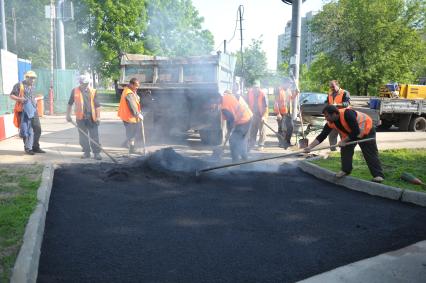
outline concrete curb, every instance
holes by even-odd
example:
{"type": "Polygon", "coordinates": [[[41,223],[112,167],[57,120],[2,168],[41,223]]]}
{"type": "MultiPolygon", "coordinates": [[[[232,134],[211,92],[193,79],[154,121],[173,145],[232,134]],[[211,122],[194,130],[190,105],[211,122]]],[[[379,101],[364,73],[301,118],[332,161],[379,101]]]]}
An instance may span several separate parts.
{"type": "Polygon", "coordinates": [[[38,269],[41,246],[44,232],[46,215],[48,208],[54,173],[55,167],[51,164],[49,164],[44,167],[40,186],[37,192],[37,198],[38,202],[35,209],[30,217],[26,227],[22,245],[15,263],[10,283],[36,282],[38,273],[38,269]]]}
{"type": "Polygon", "coordinates": [[[407,247],[362,260],[319,274],[298,282],[300,283],[342,282],[349,283],[370,282],[376,283],[383,282],[393,283],[406,282],[423,282],[426,277],[426,257],[426,241],[422,241],[407,247]]]}
{"type": "Polygon", "coordinates": [[[372,195],[395,200],[399,200],[403,202],[412,203],[421,206],[426,206],[426,193],[402,189],[368,181],[363,180],[349,176],[345,176],[344,178],[336,178],[335,173],[327,169],[323,168],[308,161],[302,161],[297,164],[301,170],[318,178],[336,184],[346,187],[350,189],[366,193],[372,195]]]}

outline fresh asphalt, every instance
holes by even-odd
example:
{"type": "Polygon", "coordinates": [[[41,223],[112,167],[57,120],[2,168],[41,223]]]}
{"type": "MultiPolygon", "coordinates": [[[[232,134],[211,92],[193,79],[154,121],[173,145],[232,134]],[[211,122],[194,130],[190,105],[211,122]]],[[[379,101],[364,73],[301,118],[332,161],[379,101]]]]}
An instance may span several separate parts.
{"type": "Polygon", "coordinates": [[[208,175],[197,178],[189,175],[171,175],[143,169],[128,175],[106,175],[107,164],[97,165],[69,165],[56,170],[40,260],[38,282],[293,282],[359,260],[404,247],[413,243],[426,239],[426,209],[353,191],[313,178],[294,167],[284,168],[279,173],[237,172],[224,175],[208,175]]]}

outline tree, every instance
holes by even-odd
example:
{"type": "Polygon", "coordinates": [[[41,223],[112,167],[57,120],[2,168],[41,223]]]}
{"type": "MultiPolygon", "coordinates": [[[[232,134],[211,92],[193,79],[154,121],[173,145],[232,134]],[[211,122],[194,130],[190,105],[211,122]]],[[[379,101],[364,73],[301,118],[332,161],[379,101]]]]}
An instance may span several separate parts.
{"type": "Polygon", "coordinates": [[[50,0],[32,0],[30,6],[27,0],[13,0],[11,1],[5,1],[5,12],[7,32],[7,36],[8,50],[18,55],[19,58],[28,59],[32,61],[33,68],[50,67],[50,20],[45,19],[44,6],[50,4],[50,0]]]}
{"type": "Polygon", "coordinates": [[[263,43],[261,39],[253,39],[250,45],[244,49],[243,54],[243,59],[240,52],[237,53],[237,57],[236,70],[235,72],[237,76],[242,76],[247,86],[248,85],[253,85],[254,81],[263,78],[267,73],[267,60],[265,51],[262,50],[262,43],[263,43]],[[244,63],[243,68],[242,67],[242,62],[244,63]]]}
{"type": "Polygon", "coordinates": [[[318,35],[320,49],[323,53],[316,63],[316,70],[311,72],[311,78],[322,82],[339,78],[344,88],[349,89],[352,94],[365,95],[377,93],[378,86],[388,81],[413,82],[419,76],[418,72],[426,61],[426,47],[425,40],[421,38],[421,32],[424,28],[425,20],[425,2],[421,0],[360,0],[356,1],[346,0],[342,0],[324,5],[323,9],[312,21],[311,25],[312,31],[318,35]],[[322,73],[317,70],[322,68],[322,73]]]}
{"type": "Polygon", "coordinates": [[[105,0],[101,1],[95,0],[83,0],[77,2],[75,6],[76,10],[75,15],[75,27],[70,26],[68,31],[73,31],[77,33],[68,33],[69,35],[67,44],[74,46],[76,52],[69,55],[74,56],[74,64],[79,65],[76,67],[87,66],[106,77],[118,78],[119,64],[119,60],[122,53],[144,53],[143,36],[147,25],[145,1],[141,0],[105,0]]]}
{"type": "Polygon", "coordinates": [[[147,30],[144,36],[144,40],[147,51],[153,55],[170,56],[178,56],[201,55],[209,54],[213,49],[214,40],[210,31],[202,29],[202,25],[204,18],[199,16],[198,12],[190,0],[149,0],[147,6],[149,19],[147,30]]]}

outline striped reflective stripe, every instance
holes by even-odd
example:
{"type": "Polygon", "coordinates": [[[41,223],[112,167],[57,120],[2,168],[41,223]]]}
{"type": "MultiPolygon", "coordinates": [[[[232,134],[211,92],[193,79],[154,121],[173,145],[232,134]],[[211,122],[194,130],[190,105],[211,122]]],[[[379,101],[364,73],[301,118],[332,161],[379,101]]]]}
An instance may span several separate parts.
{"type": "Polygon", "coordinates": [[[367,119],[366,115],[362,113],[357,111],[357,121],[359,126],[360,132],[359,137],[362,137],[364,135],[366,128],[367,119]]]}

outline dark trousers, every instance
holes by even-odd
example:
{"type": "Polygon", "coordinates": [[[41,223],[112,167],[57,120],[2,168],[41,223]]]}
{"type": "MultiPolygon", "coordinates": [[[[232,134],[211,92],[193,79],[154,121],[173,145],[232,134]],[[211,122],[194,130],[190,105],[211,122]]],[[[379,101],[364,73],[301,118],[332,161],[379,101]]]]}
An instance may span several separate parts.
{"type": "Polygon", "coordinates": [[[40,140],[41,132],[41,125],[40,120],[36,112],[35,115],[32,120],[31,122],[34,133],[33,147],[33,151],[34,150],[40,149],[39,138],[40,140]]]}
{"type": "Polygon", "coordinates": [[[136,123],[131,123],[125,122],[123,121],[126,133],[126,145],[129,145],[129,143],[135,143],[136,139],[141,139],[141,131],[142,131],[140,122],[136,123]]]}
{"type": "MultiPolygon", "coordinates": [[[[98,124],[92,121],[87,119],[82,119],[84,120],[77,120],[77,126],[92,139],[97,143],[99,144],[98,124]]],[[[93,142],[89,141],[88,137],[79,131],[78,130],[79,136],[79,142],[82,148],[83,152],[88,153],[92,152],[94,153],[98,153],[100,152],[100,148],[95,144],[93,142]]]]}
{"type": "Polygon", "coordinates": [[[278,133],[282,135],[285,139],[283,141],[282,137],[278,136],[279,144],[281,145],[285,145],[285,143],[291,144],[291,139],[293,132],[293,121],[290,115],[286,114],[284,114],[281,119],[277,119],[278,127],[278,133]]]}
{"type": "Polygon", "coordinates": [[[237,125],[235,126],[229,140],[231,153],[232,158],[233,162],[237,162],[240,158],[244,160],[248,159],[248,142],[249,134],[251,123],[251,121],[247,122],[248,123],[237,125]]]}
{"type": "MultiPolygon", "coordinates": [[[[359,144],[363,155],[372,176],[375,177],[379,176],[384,178],[383,170],[378,155],[378,149],[375,139],[370,141],[359,144]]],[[[353,168],[352,165],[354,150],[356,144],[352,145],[345,146],[341,148],[341,165],[342,171],[350,174],[353,168]]],[[[365,138],[376,138],[376,133],[374,127],[370,132],[365,138]]]]}

